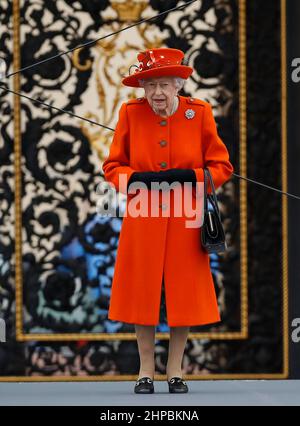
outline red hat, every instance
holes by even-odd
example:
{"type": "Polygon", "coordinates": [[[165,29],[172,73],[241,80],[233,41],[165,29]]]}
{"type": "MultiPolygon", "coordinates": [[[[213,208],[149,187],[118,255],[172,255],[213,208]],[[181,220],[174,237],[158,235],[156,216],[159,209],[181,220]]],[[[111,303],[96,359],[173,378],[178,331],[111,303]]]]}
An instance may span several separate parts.
{"type": "Polygon", "coordinates": [[[126,77],[122,80],[122,83],[127,86],[134,87],[140,87],[138,80],[152,77],[175,76],[186,79],[194,72],[192,67],[180,64],[184,56],[184,52],[178,49],[170,48],[154,48],[139,53],[137,57],[139,61],[139,66],[133,65],[129,68],[129,73],[132,66],[135,66],[136,68],[133,74],[126,77]]]}

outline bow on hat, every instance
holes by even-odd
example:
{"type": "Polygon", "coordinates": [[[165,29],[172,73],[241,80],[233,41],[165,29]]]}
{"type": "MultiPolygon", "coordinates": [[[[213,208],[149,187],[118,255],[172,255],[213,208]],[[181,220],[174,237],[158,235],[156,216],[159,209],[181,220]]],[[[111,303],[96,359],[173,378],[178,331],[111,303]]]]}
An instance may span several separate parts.
{"type": "Polygon", "coordinates": [[[181,63],[185,53],[178,49],[168,48],[154,48],[139,53],[137,57],[139,61],[139,65],[132,65],[129,69],[129,73],[132,66],[136,67],[136,68],[133,74],[126,77],[122,80],[122,83],[127,86],[134,87],[140,87],[138,80],[147,78],[165,76],[175,76],[187,79],[193,71],[193,68],[182,64],[181,63]]]}

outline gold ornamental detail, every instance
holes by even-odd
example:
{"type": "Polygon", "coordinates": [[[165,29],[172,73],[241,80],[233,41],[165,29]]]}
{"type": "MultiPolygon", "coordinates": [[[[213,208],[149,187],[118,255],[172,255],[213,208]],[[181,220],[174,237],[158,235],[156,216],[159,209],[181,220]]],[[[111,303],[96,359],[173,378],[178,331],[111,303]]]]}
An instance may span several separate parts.
{"type": "Polygon", "coordinates": [[[142,12],[143,12],[145,8],[149,5],[149,1],[138,1],[130,0],[128,1],[121,2],[113,1],[111,3],[111,7],[116,11],[118,15],[118,19],[122,22],[127,22],[138,21],[142,12]]]}

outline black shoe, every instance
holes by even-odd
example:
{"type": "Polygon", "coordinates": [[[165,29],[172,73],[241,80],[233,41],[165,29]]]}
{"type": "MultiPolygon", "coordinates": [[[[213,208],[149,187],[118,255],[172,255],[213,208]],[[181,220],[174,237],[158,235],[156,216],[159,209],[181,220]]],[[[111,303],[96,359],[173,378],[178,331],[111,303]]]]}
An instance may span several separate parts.
{"type": "Polygon", "coordinates": [[[154,386],[153,381],[151,378],[147,377],[143,377],[137,380],[135,385],[134,390],[135,393],[146,394],[154,393],[154,386]]]}
{"type": "Polygon", "coordinates": [[[179,377],[172,377],[168,382],[169,389],[169,393],[187,393],[188,391],[188,387],[185,381],[179,377]]]}

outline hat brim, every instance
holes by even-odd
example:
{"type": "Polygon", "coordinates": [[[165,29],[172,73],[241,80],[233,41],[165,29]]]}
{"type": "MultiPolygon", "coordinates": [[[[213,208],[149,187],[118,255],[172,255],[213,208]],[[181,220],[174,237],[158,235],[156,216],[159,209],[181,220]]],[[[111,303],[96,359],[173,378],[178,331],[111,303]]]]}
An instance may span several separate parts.
{"type": "Polygon", "coordinates": [[[194,68],[184,65],[169,65],[171,66],[166,66],[159,68],[155,68],[143,71],[138,72],[129,76],[125,77],[122,81],[123,84],[130,87],[140,87],[138,80],[143,79],[154,77],[164,77],[175,76],[180,77],[186,80],[192,73],[194,68]]]}

